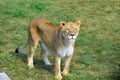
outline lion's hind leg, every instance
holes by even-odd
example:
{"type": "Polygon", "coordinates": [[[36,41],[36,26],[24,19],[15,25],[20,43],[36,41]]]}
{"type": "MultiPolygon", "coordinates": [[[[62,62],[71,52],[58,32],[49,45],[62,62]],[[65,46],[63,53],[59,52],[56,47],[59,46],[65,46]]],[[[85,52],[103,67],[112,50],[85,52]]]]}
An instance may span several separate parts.
{"type": "Polygon", "coordinates": [[[34,66],[33,62],[33,58],[35,50],[37,47],[39,40],[39,36],[34,30],[32,31],[31,32],[31,39],[32,39],[30,47],[30,51],[28,55],[28,64],[29,68],[33,68],[34,66]]]}

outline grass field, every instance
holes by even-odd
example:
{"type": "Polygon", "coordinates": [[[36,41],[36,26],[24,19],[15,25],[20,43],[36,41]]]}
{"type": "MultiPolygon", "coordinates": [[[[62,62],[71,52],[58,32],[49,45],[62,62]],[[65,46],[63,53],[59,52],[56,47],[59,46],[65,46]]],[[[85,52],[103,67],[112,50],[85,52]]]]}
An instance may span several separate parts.
{"type": "MultiPolygon", "coordinates": [[[[38,46],[37,50],[36,50],[34,58],[35,68],[31,70],[28,69],[27,64],[27,56],[28,50],[20,54],[18,54],[14,53],[15,48],[20,45],[24,45],[26,43],[27,39],[27,34],[28,24],[31,19],[36,18],[44,18],[49,20],[57,25],[59,25],[60,21],[64,20],[67,21],[75,21],[80,19],[82,23],[80,32],[76,42],[74,54],[71,65],[70,72],[70,76],[63,77],[63,80],[120,80],[120,1],[118,0],[0,0],[0,72],[6,72],[11,79],[12,80],[54,80],[53,69],[55,69],[51,66],[46,66],[41,59],[40,52],[40,47],[38,46]]],[[[49,56],[51,62],[53,62],[53,59],[49,56]]],[[[62,65],[63,67],[63,62],[62,65]]]]}

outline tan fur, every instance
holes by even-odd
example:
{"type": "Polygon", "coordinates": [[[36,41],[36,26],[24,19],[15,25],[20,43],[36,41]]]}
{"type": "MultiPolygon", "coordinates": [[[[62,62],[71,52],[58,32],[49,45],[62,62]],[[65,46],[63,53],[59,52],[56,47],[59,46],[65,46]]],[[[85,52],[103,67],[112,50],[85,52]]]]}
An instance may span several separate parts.
{"type": "Polygon", "coordinates": [[[46,65],[51,65],[51,64],[48,59],[47,57],[47,53],[48,53],[52,54],[54,58],[55,72],[55,76],[57,80],[61,80],[62,78],[61,74],[61,70],[60,65],[62,56],[63,57],[65,57],[65,67],[63,71],[64,76],[65,75],[68,75],[69,71],[70,64],[72,56],[74,49],[74,45],[76,37],[77,38],[79,31],[80,25],[80,21],[74,22],[68,22],[62,21],[58,27],[52,23],[44,19],[35,19],[31,21],[29,25],[28,34],[28,41],[25,47],[20,47],[16,49],[16,52],[20,52],[24,50],[25,49],[30,46],[30,51],[28,55],[28,65],[30,68],[34,67],[33,61],[33,57],[35,49],[36,49],[37,45],[40,41],[41,45],[43,62],[44,61],[46,65]]]}

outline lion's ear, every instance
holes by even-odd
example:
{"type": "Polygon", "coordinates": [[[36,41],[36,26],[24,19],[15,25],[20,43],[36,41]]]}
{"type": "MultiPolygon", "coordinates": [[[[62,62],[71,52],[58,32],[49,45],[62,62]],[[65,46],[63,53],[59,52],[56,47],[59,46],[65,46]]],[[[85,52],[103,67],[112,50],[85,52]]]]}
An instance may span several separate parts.
{"type": "Polygon", "coordinates": [[[67,22],[65,21],[61,21],[60,24],[61,27],[65,26],[67,22]]]}
{"type": "Polygon", "coordinates": [[[76,24],[79,26],[80,26],[81,22],[80,20],[75,22],[77,23],[76,24]]]}

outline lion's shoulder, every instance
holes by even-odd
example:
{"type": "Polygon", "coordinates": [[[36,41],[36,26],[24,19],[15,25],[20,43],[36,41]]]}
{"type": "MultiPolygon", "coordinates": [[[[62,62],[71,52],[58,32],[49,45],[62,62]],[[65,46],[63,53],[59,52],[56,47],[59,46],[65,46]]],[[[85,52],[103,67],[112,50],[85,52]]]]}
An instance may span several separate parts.
{"type": "Polygon", "coordinates": [[[44,24],[48,26],[49,27],[54,28],[58,27],[56,25],[48,21],[47,20],[44,24]]]}

